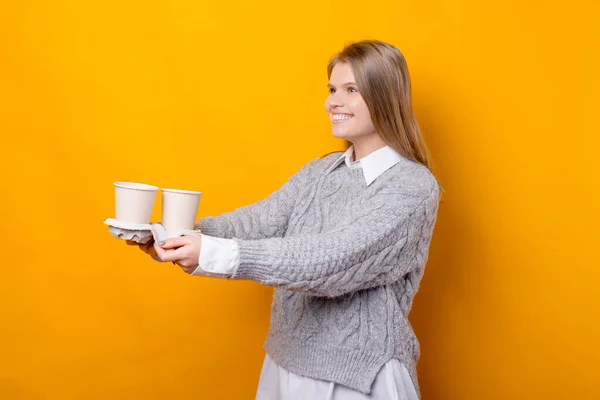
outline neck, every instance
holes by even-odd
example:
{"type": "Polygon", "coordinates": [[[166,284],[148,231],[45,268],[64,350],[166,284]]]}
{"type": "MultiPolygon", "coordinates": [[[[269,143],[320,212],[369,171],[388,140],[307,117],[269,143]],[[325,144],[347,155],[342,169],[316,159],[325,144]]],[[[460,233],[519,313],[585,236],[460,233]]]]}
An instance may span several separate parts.
{"type": "Polygon", "coordinates": [[[362,139],[355,139],[351,141],[354,148],[352,157],[353,161],[359,160],[377,150],[381,149],[387,145],[378,135],[375,135],[370,137],[362,139]]]}

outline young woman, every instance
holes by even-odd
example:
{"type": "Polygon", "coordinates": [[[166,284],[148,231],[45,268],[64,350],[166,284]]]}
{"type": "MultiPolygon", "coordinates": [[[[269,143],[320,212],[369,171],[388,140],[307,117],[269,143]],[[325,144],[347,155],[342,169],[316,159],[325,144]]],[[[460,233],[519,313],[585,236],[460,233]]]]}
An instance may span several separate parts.
{"type": "Polygon", "coordinates": [[[266,354],[257,390],[256,399],[418,399],[420,394],[416,372],[420,346],[407,317],[423,274],[438,208],[439,186],[428,165],[427,149],[413,114],[408,70],[402,54],[392,45],[379,41],[364,41],[347,45],[328,65],[329,91],[325,106],[331,121],[333,135],[346,140],[349,146],[345,152],[334,152],[307,163],[279,189],[263,200],[215,217],[206,217],[195,223],[204,235],[177,238],[141,247],[156,260],[175,263],[191,275],[252,280],[275,288],[268,336],[265,343],[266,354]]]}

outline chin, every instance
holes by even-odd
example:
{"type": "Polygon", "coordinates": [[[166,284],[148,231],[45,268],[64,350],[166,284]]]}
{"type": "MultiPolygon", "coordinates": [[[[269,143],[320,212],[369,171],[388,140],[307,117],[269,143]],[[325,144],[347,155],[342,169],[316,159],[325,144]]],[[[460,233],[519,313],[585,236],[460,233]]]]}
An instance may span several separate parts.
{"type": "Polygon", "coordinates": [[[337,137],[335,138],[350,140],[352,137],[352,135],[348,135],[347,133],[333,132],[332,131],[332,136],[337,137]]]}

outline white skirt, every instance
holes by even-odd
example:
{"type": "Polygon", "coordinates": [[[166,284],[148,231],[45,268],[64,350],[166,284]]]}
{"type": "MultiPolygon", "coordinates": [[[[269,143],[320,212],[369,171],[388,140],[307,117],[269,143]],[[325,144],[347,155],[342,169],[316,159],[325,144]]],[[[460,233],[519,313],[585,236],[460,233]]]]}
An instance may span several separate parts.
{"type": "Polygon", "coordinates": [[[255,400],[384,400],[419,400],[409,372],[399,360],[393,359],[386,363],[378,373],[372,387],[371,395],[367,395],[336,383],[297,375],[277,365],[267,354],[264,359],[255,400]]]}

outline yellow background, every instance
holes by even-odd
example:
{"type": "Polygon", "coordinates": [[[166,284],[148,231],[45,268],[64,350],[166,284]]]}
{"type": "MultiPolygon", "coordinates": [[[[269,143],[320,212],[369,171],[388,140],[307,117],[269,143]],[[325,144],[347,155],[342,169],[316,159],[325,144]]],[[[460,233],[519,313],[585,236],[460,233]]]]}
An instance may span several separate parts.
{"type": "MultiPolygon", "coordinates": [[[[327,92],[326,64],[330,56],[352,40],[379,39],[394,43],[406,56],[412,76],[415,109],[433,157],[433,168],[446,190],[432,244],[429,264],[411,316],[422,350],[419,373],[424,399],[600,399],[599,242],[598,116],[598,6],[593,1],[390,1],[302,2],[112,1],[23,0],[0,4],[0,86],[2,269],[0,280],[0,399],[253,399],[261,365],[272,291],[251,282],[231,282],[190,277],[171,264],[160,265],[110,236],[103,220],[114,216],[113,181],[134,181],[204,192],[198,217],[218,214],[264,198],[306,162],[343,145],[332,136],[323,105],[327,92]]],[[[153,219],[160,218],[158,198],[153,219]]]]}

